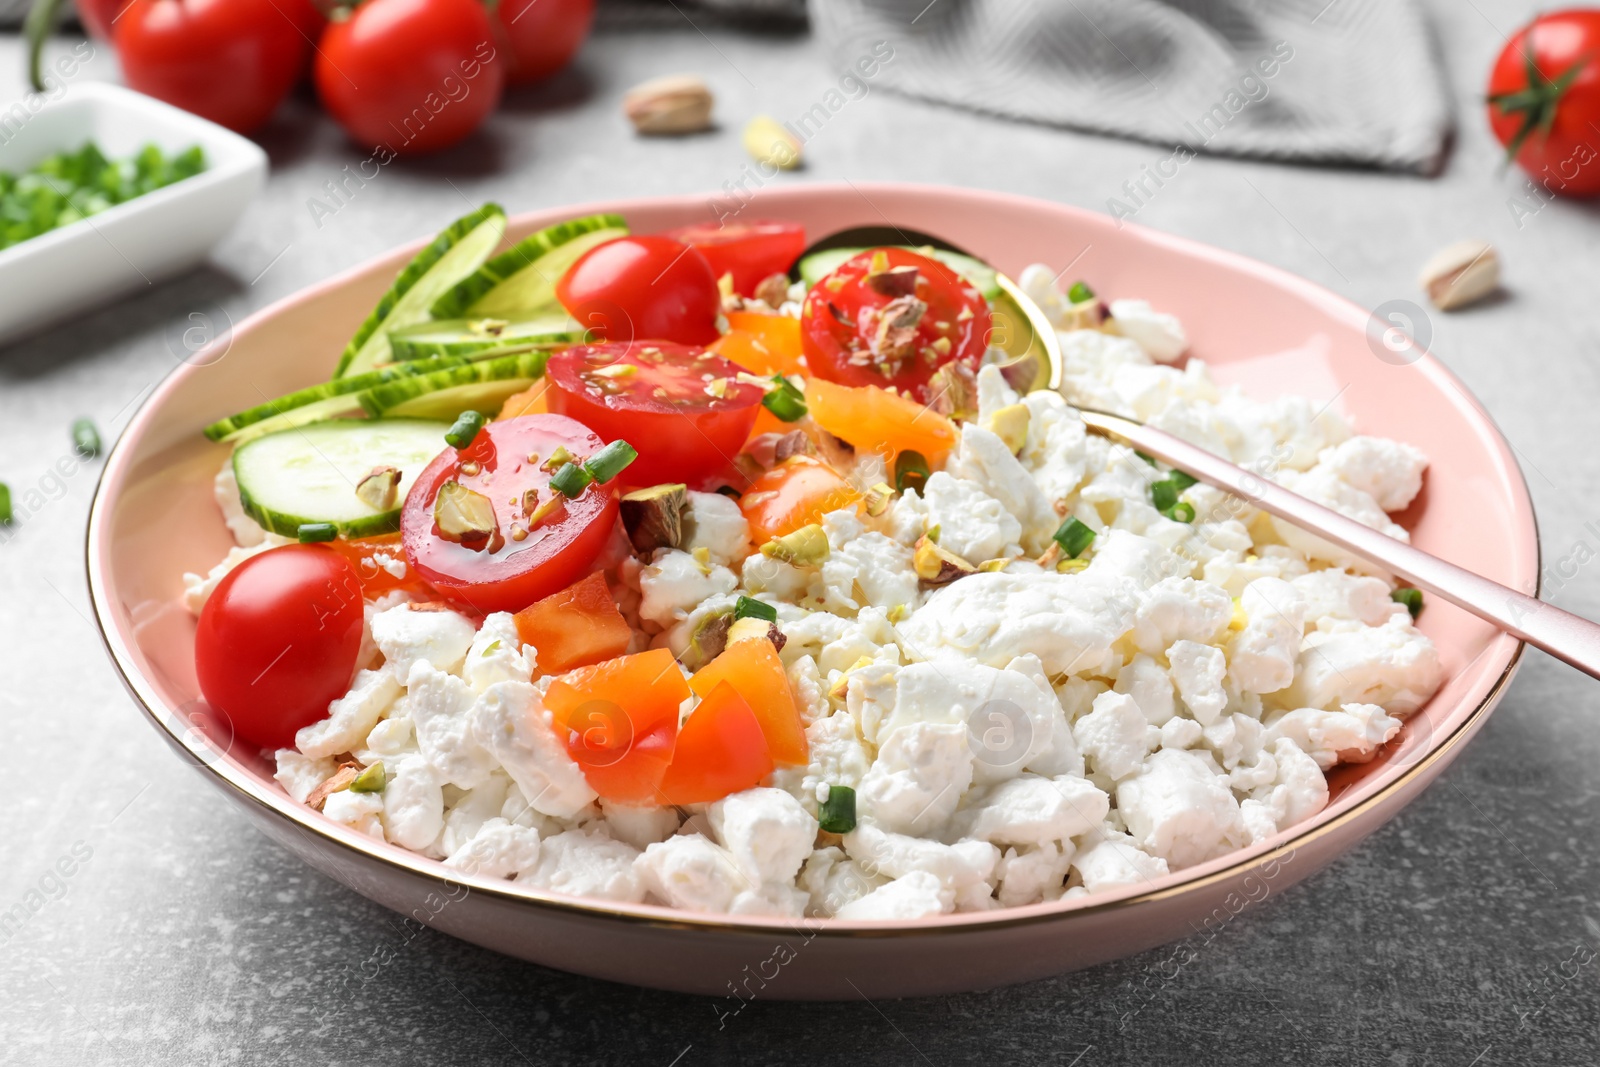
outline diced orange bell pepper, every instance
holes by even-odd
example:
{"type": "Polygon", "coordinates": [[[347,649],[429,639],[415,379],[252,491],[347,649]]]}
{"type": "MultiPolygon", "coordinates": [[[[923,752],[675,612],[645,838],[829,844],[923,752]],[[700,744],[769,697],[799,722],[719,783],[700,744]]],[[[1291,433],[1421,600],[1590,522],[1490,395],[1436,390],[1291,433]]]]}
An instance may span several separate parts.
{"type": "Polygon", "coordinates": [[[669,650],[659,649],[615,658],[566,673],[552,681],[543,700],[573,759],[578,763],[591,787],[603,798],[628,804],[662,804],[659,788],[671,762],[678,733],[678,708],[691,691],[669,650]]]}
{"type": "Polygon", "coordinates": [[[722,683],[714,688],[681,726],[673,757],[658,791],[661,803],[679,805],[710,802],[757,785],[773,771],[774,763],[755,712],[730,684],[722,683]]]}
{"type": "Polygon", "coordinates": [[[632,638],[632,632],[613,600],[602,573],[597,571],[568,587],[537,602],[517,613],[515,619],[521,640],[537,649],[537,667],[544,673],[558,673],[620,655],[626,651],[632,638]]]}
{"type": "Polygon", "coordinates": [[[726,314],[731,330],[710,346],[711,350],[751,373],[761,375],[806,373],[802,346],[800,321],[789,316],[753,312],[735,311],[726,314]]]}
{"type": "Polygon", "coordinates": [[[772,643],[764,638],[736,641],[689,679],[689,686],[704,699],[720,684],[727,683],[746,701],[758,719],[774,762],[787,765],[806,764],[809,758],[804,728],[784,667],[772,643]]]}
{"type": "Polygon", "coordinates": [[[532,414],[546,413],[548,409],[545,400],[545,394],[549,386],[547,378],[539,378],[527,389],[512,395],[505,400],[496,419],[501,420],[532,414]]]}
{"type": "Polygon", "coordinates": [[[357,539],[338,539],[326,543],[328,547],[346,559],[355,568],[364,596],[375,598],[394,591],[402,591],[425,596],[436,597],[432,586],[407,562],[400,535],[397,533],[357,539]],[[398,577],[375,556],[381,555],[403,564],[403,575],[398,577]]]}
{"type": "Polygon", "coordinates": [[[861,500],[861,492],[825,463],[810,456],[797,455],[760,475],[743,494],[739,501],[741,511],[749,524],[752,539],[758,545],[818,521],[825,513],[855,504],[861,500]]]}
{"type": "Polygon", "coordinates": [[[900,451],[913,450],[923,454],[932,469],[937,469],[960,436],[954,423],[916,400],[872,386],[852,387],[814,378],[806,381],[805,392],[810,415],[823,428],[862,451],[879,453],[889,463],[900,451]]]}

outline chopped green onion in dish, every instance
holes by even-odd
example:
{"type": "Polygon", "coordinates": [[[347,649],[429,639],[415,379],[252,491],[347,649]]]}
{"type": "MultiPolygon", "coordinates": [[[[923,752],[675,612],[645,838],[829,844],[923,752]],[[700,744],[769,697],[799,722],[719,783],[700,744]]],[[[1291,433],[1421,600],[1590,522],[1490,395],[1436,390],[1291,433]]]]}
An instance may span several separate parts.
{"type": "Polygon", "coordinates": [[[8,526],[13,523],[14,519],[10,487],[6,484],[0,481],[0,525],[8,526]]]}
{"type": "Polygon", "coordinates": [[[583,470],[597,483],[609,482],[638,457],[638,452],[627,441],[619,439],[608,444],[582,464],[583,470]]]}
{"type": "Polygon", "coordinates": [[[775,387],[767,392],[762,401],[763,406],[782,422],[794,422],[806,416],[808,411],[803,392],[782,375],[775,375],[773,379],[775,387]]]}
{"type": "Polygon", "coordinates": [[[777,622],[777,612],[774,606],[753,598],[741,594],[737,599],[735,606],[734,615],[735,620],[747,618],[755,618],[770,622],[777,622]]]}
{"type": "Polygon", "coordinates": [[[1392,600],[1405,606],[1414,620],[1419,616],[1424,606],[1423,594],[1421,590],[1411,587],[1403,587],[1392,590],[1391,595],[1392,600]]]}
{"type": "Polygon", "coordinates": [[[131,158],[113,161],[107,158],[92,140],[74,151],[52,154],[22,174],[0,171],[0,250],[97,214],[160,188],[200,173],[205,167],[204,153],[197,145],[169,157],[152,143],[131,158]]]}
{"type": "Polygon", "coordinates": [[[1097,296],[1090,287],[1083,281],[1078,281],[1071,286],[1067,294],[1069,302],[1073,304],[1079,304],[1094,300],[1097,296]]]}
{"type": "Polygon", "coordinates": [[[1176,470],[1169,471],[1168,480],[1174,483],[1177,489],[1180,493],[1198,483],[1198,479],[1182,471],[1176,470]]]}
{"type": "Polygon", "coordinates": [[[476,438],[487,420],[483,414],[474,410],[467,410],[460,414],[445,434],[446,441],[457,450],[469,447],[476,438]]]}
{"type": "Polygon", "coordinates": [[[337,539],[338,531],[336,524],[326,522],[302,523],[298,529],[298,541],[303,544],[328,542],[337,539]]]}
{"type": "Polygon", "coordinates": [[[1151,496],[1154,507],[1164,514],[1169,511],[1178,503],[1179,489],[1172,480],[1161,480],[1152,484],[1150,488],[1151,496]]]}
{"type": "Polygon", "coordinates": [[[1184,501],[1180,501],[1162,512],[1165,517],[1183,523],[1192,523],[1197,515],[1192,505],[1184,501]]]}
{"type": "Polygon", "coordinates": [[[929,467],[926,459],[920,452],[913,450],[903,450],[897,456],[895,464],[895,487],[897,491],[903,493],[909,490],[914,490],[920,493],[924,488],[930,475],[929,467]]]}
{"type": "Polygon", "coordinates": [[[72,423],[71,434],[75,451],[82,457],[91,458],[99,455],[102,447],[101,439],[93,422],[87,418],[79,418],[72,423]]]}
{"type": "Polygon", "coordinates": [[[1092,544],[1097,535],[1093,529],[1076,517],[1065,520],[1052,537],[1070,558],[1077,558],[1092,544]]]}
{"type": "Polygon", "coordinates": [[[847,786],[829,785],[827,798],[819,805],[818,820],[821,830],[841,835],[850,832],[856,828],[856,794],[854,789],[847,786]]]}
{"type": "Polygon", "coordinates": [[[582,494],[594,480],[591,474],[578,464],[569,462],[559,468],[550,479],[550,487],[568,498],[574,498],[582,494]]]}

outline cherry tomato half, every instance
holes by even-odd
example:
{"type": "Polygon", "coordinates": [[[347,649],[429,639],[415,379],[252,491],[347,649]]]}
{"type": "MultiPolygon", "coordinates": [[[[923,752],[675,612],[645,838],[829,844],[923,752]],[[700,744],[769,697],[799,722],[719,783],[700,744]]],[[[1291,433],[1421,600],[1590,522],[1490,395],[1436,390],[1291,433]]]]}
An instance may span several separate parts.
{"type": "Polygon", "coordinates": [[[869,249],[847,261],[811,289],[803,307],[803,343],[808,366],[815,375],[844,385],[893,387],[926,401],[926,384],[939,367],[956,360],[977,368],[987,346],[992,317],[985,299],[963,278],[939,261],[902,248],[869,249]],[[873,271],[874,260],[885,270],[873,271]]]}
{"type": "Polygon", "coordinates": [[[756,219],[747,223],[733,223],[725,225],[695,224],[667,231],[665,235],[695,247],[705,256],[715,277],[732,274],[734,290],[743,296],[752,296],[758,284],[773,274],[786,274],[805,248],[805,232],[802,223],[756,219]]]}
{"type": "Polygon", "coordinates": [[[422,154],[450,147],[474,132],[498,105],[504,84],[504,62],[494,47],[490,19],[481,0],[371,0],[356,7],[346,20],[332,22],[321,38],[313,70],[318,97],[351,138],[365,147],[382,147],[398,155],[422,154]]]}
{"type": "Polygon", "coordinates": [[[695,345],[709,344],[719,336],[715,323],[721,307],[716,278],[702,253],[667,236],[627,236],[596,246],[577,260],[557,283],[556,292],[561,303],[576,320],[595,331],[602,340],[660,339],[695,345]]]}
{"type": "Polygon", "coordinates": [[[306,0],[134,0],[116,16],[111,31],[124,77],[132,88],[245,134],[254,130],[270,117],[300,77],[310,51],[316,12],[306,0]]]}
{"type": "Polygon", "coordinates": [[[546,396],[550,410],[578,420],[606,440],[626,439],[640,454],[620,477],[631,486],[683,481],[692,485],[726,468],[743,446],[756,419],[765,390],[736,380],[739,367],[701,348],[665,342],[636,342],[572,347],[551,356],[546,371],[551,387],[546,396]]]}
{"type": "Polygon", "coordinates": [[[570,500],[550,487],[552,458],[562,448],[576,462],[592,456],[606,443],[579,423],[560,415],[540,414],[490,422],[466,449],[447,448],[417,478],[402,509],[401,532],[407,561],[443,596],[479,612],[516,611],[571,584],[589,570],[613,531],[619,513],[614,483],[591,484],[570,500]],[[447,481],[489,500],[495,528],[488,538],[466,543],[443,532],[435,522],[435,502],[447,481]],[[528,511],[556,499],[560,506],[534,522],[528,511]]]}
{"type": "Polygon", "coordinates": [[[223,578],[203,607],[195,637],[196,670],[202,695],[215,711],[228,718],[235,736],[267,749],[293,746],[296,731],[326,716],[329,704],[345,694],[354,672],[362,638],[363,598],[357,575],[347,560],[321,545],[286,545],[246,559],[223,578]]]}
{"type": "Polygon", "coordinates": [[[1600,114],[1600,11],[1577,9],[1542,14],[1508,40],[1493,66],[1488,87],[1488,116],[1493,132],[1522,169],[1554,192],[1583,197],[1600,195],[1600,153],[1595,149],[1594,130],[1600,114]]]}
{"type": "Polygon", "coordinates": [[[595,0],[500,0],[493,8],[492,18],[497,35],[508,47],[510,64],[507,79],[510,84],[523,84],[548,78],[568,65],[587,36],[594,18],[595,0]]]}

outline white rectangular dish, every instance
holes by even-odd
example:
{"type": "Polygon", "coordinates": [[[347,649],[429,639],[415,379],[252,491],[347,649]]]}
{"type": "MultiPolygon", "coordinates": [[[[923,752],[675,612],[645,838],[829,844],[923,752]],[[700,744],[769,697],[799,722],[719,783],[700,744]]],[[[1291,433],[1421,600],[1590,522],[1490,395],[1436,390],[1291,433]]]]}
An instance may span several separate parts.
{"type": "Polygon", "coordinates": [[[126,158],[152,142],[169,155],[198,144],[206,155],[204,172],[0,251],[0,344],[9,342],[79,311],[143,289],[198,264],[233,225],[265,181],[267,155],[254,143],[220,126],[129,89],[105,83],[82,83],[34,111],[29,100],[0,110],[0,170],[21,173],[53,153],[76,149],[92,139],[110,159],[126,158]]]}

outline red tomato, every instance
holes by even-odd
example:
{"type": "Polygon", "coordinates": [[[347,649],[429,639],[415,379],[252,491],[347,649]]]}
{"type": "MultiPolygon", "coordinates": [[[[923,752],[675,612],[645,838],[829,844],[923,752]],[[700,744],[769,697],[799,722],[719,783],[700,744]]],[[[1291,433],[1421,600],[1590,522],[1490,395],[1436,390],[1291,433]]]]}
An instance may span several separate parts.
{"type": "Polygon", "coordinates": [[[508,81],[512,84],[522,84],[547,78],[568,65],[589,33],[594,18],[595,0],[499,0],[493,18],[497,38],[506,44],[509,62],[508,81]]]}
{"type": "Polygon", "coordinates": [[[1488,113],[1491,129],[1517,164],[1553,192],[1585,197],[1600,194],[1600,154],[1595,147],[1595,125],[1600,122],[1600,22],[1600,10],[1582,9],[1543,14],[1509,39],[1494,64],[1488,86],[1488,113]]]}
{"type": "Polygon", "coordinates": [[[709,802],[758,785],[775,767],[758,719],[744,698],[727,682],[721,682],[706,696],[680,728],[674,755],[661,783],[659,795],[663,804],[682,805],[709,802]]]}
{"type": "Polygon", "coordinates": [[[79,19],[92,37],[104,40],[111,40],[114,24],[122,8],[129,0],[76,0],[74,7],[79,19]]]}
{"type": "Polygon", "coordinates": [[[354,672],[362,638],[363,595],[355,572],[342,556],[321,545],[288,545],[248,558],[221,580],[202,610],[195,637],[196,670],[202,695],[211,706],[230,721],[234,735],[265,749],[293,746],[296,731],[326,716],[330,702],[345,695],[354,672]]]}
{"type": "Polygon", "coordinates": [[[538,494],[531,501],[536,507],[558,497],[543,466],[559,447],[580,462],[599,450],[604,442],[582,426],[560,415],[541,414],[488,423],[467,449],[446,448],[417,478],[402,509],[401,530],[407,561],[443,596],[485,614],[496,611],[515,611],[568,586],[589,570],[607,542],[617,521],[618,507],[614,484],[592,485],[535,524],[527,514],[530,490],[538,494]],[[487,540],[468,544],[449,538],[436,526],[434,510],[439,491],[449,481],[488,498],[497,528],[487,540]]]}
{"type": "Polygon", "coordinates": [[[805,232],[802,224],[793,222],[757,220],[746,223],[733,223],[724,225],[696,224],[667,231],[665,235],[696,247],[706,258],[716,278],[731,273],[735,292],[750,297],[758,284],[773,274],[786,274],[805,248],[805,232]]]}
{"type": "Polygon", "coordinates": [[[147,0],[132,0],[116,19],[112,34],[124,76],[130,87],[243,133],[253,131],[270,117],[298,79],[311,48],[307,0],[147,0]]]}
{"type": "Polygon", "coordinates": [[[925,401],[928,380],[940,366],[956,360],[977,368],[986,349],[992,319],[986,301],[965,279],[939,261],[908,250],[885,248],[865,251],[842,264],[809,291],[803,308],[802,331],[807,364],[815,375],[844,385],[894,387],[925,401]],[[888,269],[883,273],[871,273],[872,260],[881,254],[888,269]],[[899,328],[889,325],[896,318],[903,324],[899,328]],[[901,295],[897,284],[912,290],[901,295]]]}
{"type": "Polygon", "coordinates": [[[580,322],[595,330],[603,340],[659,339],[698,345],[710,344],[719,336],[716,326],[721,301],[715,277],[703,254],[666,236],[627,236],[599,245],[578,259],[557,283],[556,292],[561,304],[580,322]]]}
{"type": "Polygon", "coordinates": [[[401,155],[423,154],[450,147],[474,132],[497,106],[503,89],[504,65],[494,45],[489,17],[481,0],[367,0],[346,19],[330,24],[319,45],[313,77],[322,103],[355,142],[401,155]]]}
{"type": "Polygon", "coordinates": [[[569,755],[578,763],[591,787],[604,799],[631,804],[660,805],[658,790],[673,755],[679,727],[679,707],[692,693],[671,652],[663,648],[613,659],[561,675],[550,684],[543,701],[559,731],[565,730],[569,755]]]}
{"type": "Polygon", "coordinates": [[[621,476],[630,485],[682,482],[695,484],[726,467],[740,451],[759,412],[764,389],[736,381],[739,367],[698,347],[675,344],[638,342],[572,347],[551,356],[546,373],[551,386],[546,395],[550,410],[578,420],[608,442],[625,438],[640,454],[621,476]]]}

